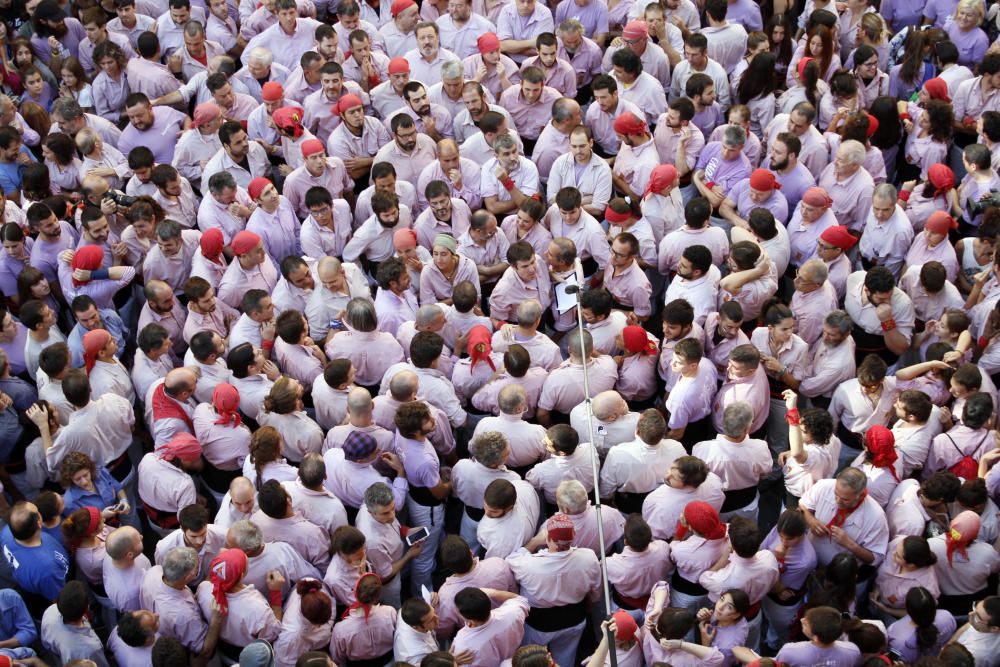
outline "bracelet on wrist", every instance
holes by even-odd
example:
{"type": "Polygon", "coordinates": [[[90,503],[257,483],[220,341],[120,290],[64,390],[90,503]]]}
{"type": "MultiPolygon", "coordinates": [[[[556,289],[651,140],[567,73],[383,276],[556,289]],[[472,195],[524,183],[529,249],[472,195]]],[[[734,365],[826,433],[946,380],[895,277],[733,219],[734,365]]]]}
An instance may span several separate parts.
{"type": "Polygon", "coordinates": [[[894,330],[897,326],[896,321],[892,318],[891,318],[881,323],[881,327],[884,332],[888,332],[894,330]]]}

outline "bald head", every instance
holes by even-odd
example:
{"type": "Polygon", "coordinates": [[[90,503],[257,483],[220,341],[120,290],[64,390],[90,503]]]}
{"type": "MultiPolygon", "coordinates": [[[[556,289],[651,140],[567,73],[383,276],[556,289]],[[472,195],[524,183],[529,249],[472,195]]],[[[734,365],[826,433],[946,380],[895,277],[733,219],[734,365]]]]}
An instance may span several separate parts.
{"type": "Polygon", "coordinates": [[[342,263],[336,258],[327,256],[320,259],[317,266],[317,270],[320,280],[324,282],[335,280],[342,270],[342,263]]]}
{"type": "Polygon", "coordinates": [[[83,189],[96,195],[103,194],[109,190],[109,185],[104,177],[89,175],[84,177],[81,185],[83,189]]]}
{"type": "Polygon", "coordinates": [[[535,328],[539,324],[543,313],[543,309],[539,301],[533,299],[529,299],[520,303],[517,309],[516,314],[518,325],[527,328],[535,328]]]}
{"type": "Polygon", "coordinates": [[[618,392],[613,390],[609,390],[598,394],[593,400],[593,413],[596,418],[602,421],[610,421],[628,412],[628,408],[627,404],[618,392]]]}
{"type": "Polygon", "coordinates": [[[355,417],[363,417],[371,414],[373,404],[371,395],[367,389],[360,387],[356,387],[348,393],[347,409],[350,414],[355,417]]]}
{"type": "Polygon", "coordinates": [[[389,392],[393,399],[402,402],[407,402],[415,398],[419,385],[419,378],[413,371],[400,371],[393,376],[389,384],[389,392]]]}
{"type": "Polygon", "coordinates": [[[459,156],[459,150],[458,145],[454,139],[442,139],[437,145],[439,159],[444,160],[448,160],[453,159],[459,156]]]}
{"type": "Polygon", "coordinates": [[[142,539],[140,533],[133,527],[129,526],[125,526],[112,531],[108,536],[106,540],[106,553],[114,560],[124,560],[133,559],[142,553],[142,539]]]}
{"type": "Polygon", "coordinates": [[[799,275],[814,284],[822,285],[828,279],[829,271],[824,261],[817,258],[813,258],[803,263],[799,270],[799,275]]]}
{"type": "Polygon", "coordinates": [[[244,515],[248,515],[254,510],[256,495],[256,491],[252,482],[246,477],[241,476],[236,478],[230,483],[229,490],[230,502],[234,509],[238,512],[244,515]]]}
{"type": "Polygon", "coordinates": [[[190,368],[182,367],[169,371],[164,380],[164,386],[165,392],[178,401],[183,401],[188,399],[193,393],[195,389],[197,381],[197,376],[190,368]]]}

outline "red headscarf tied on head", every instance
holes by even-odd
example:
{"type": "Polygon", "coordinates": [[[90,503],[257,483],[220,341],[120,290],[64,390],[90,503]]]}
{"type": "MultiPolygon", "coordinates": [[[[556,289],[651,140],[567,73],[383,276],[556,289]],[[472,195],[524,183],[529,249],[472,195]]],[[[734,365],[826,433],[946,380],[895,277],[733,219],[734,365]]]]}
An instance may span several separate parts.
{"type": "Polygon", "coordinates": [[[661,164],[654,168],[651,173],[649,182],[643,195],[644,198],[652,193],[658,193],[675,183],[677,179],[677,171],[675,166],[670,164],[661,164]]]}
{"type": "Polygon", "coordinates": [[[616,633],[615,638],[619,641],[630,641],[637,638],[638,630],[638,626],[634,618],[627,612],[622,609],[614,613],[613,618],[616,628],[616,633]]]}
{"type": "Polygon", "coordinates": [[[780,189],[781,185],[777,182],[773,173],[769,169],[758,168],[753,171],[749,178],[749,186],[758,191],[771,191],[775,189],[780,189]]]}
{"type": "Polygon", "coordinates": [[[547,539],[553,542],[561,548],[569,548],[575,536],[575,526],[570,518],[562,512],[558,512],[547,520],[545,526],[547,539]]]}
{"type": "Polygon", "coordinates": [[[82,342],[83,346],[84,358],[86,371],[89,375],[96,363],[97,357],[111,339],[110,333],[103,329],[94,329],[84,334],[82,342]]]}
{"type": "Polygon", "coordinates": [[[946,550],[949,566],[953,566],[953,554],[957,551],[968,560],[966,548],[978,535],[980,528],[980,516],[974,512],[968,510],[962,512],[951,521],[949,529],[946,535],[946,550]]]}
{"type": "Polygon", "coordinates": [[[946,200],[947,194],[956,184],[954,172],[946,165],[939,163],[935,163],[928,168],[928,179],[935,188],[934,197],[940,196],[946,200]]]}
{"type": "Polygon", "coordinates": [[[417,236],[415,230],[408,228],[402,228],[393,233],[393,245],[396,251],[401,251],[417,247],[417,236]]]}
{"type": "Polygon", "coordinates": [[[483,325],[476,325],[469,330],[467,344],[467,352],[471,360],[471,368],[474,369],[476,364],[483,361],[489,364],[490,368],[495,371],[496,369],[495,365],[491,358],[491,335],[488,329],[483,325]]]}
{"type": "Polygon", "coordinates": [[[411,7],[417,6],[415,0],[394,0],[390,7],[392,17],[394,18],[411,7]]]}
{"type": "Polygon", "coordinates": [[[632,215],[630,210],[622,213],[618,212],[610,204],[606,207],[604,217],[609,223],[618,224],[624,223],[631,219],[632,215]]]}
{"type": "Polygon", "coordinates": [[[228,612],[228,602],[226,593],[239,583],[245,574],[248,566],[248,559],[245,553],[239,549],[232,548],[224,550],[210,563],[210,579],[212,584],[213,596],[223,613],[228,612]]]}
{"type": "Polygon", "coordinates": [[[231,242],[231,248],[235,256],[239,256],[247,253],[255,249],[262,241],[261,237],[253,232],[248,230],[244,230],[237,233],[233,238],[231,242]]]}
{"type": "MultiPolygon", "coordinates": [[[[91,244],[80,247],[74,254],[71,264],[73,270],[80,269],[90,271],[95,271],[101,268],[104,260],[104,251],[100,246],[91,244]]],[[[74,278],[73,283],[74,287],[78,287],[88,281],[79,281],[74,278]]]]}
{"type": "Polygon", "coordinates": [[[372,577],[379,579],[377,574],[371,572],[367,572],[360,575],[354,586],[354,600],[345,611],[340,620],[346,619],[352,610],[360,608],[364,613],[366,623],[368,622],[371,608],[370,604],[365,603],[358,601],[358,592],[362,582],[367,577],[372,577]]]}
{"type": "Polygon", "coordinates": [[[262,99],[267,102],[276,102],[282,99],[284,95],[284,90],[281,83],[274,81],[269,81],[262,86],[262,99]]]}
{"type": "Polygon", "coordinates": [[[363,106],[363,102],[360,97],[352,93],[342,96],[332,108],[331,111],[334,115],[341,116],[345,111],[358,106],[363,106]]]}
{"type": "Polygon", "coordinates": [[[877,131],[879,127],[879,123],[876,117],[871,114],[866,114],[868,121],[868,127],[866,133],[866,138],[871,138],[877,131]]]}
{"type": "Polygon", "coordinates": [[[405,58],[399,57],[390,59],[388,66],[388,74],[391,75],[406,73],[410,72],[409,62],[405,58]]]}
{"type": "Polygon", "coordinates": [[[894,434],[886,427],[879,424],[870,428],[865,434],[865,446],[871,456],[871,465],[877,468],[887,468],[895,479],[899,481],[898,475],[895,469],[895,463],[898,457],[894,444],[894,434]]]}
{"type": "Polygon", "coordinates": [[[689,528],[710,541],[724,538],[726,534],[726,525],[722,524],[717,510],[706,502],[702,501],[691,501],[685,507],[683,513],[687,526],[679,522],[676,531],[676,539],[682,539],[689,528]]]}
{"type": "Polygon", "coordinates": [[[930,215],[925,225],[925,229],[933,233],[947,235],[950,231],[958,228],[958,223],[954,218],[944,211],[936,211],[930,215]]]}
{"type": "Polygon", "coordinates": [[[935,77],[928,80],[924,83],[924,88],[927,92],[930,99],[943,101],[947,103],[951,103],[951,99],[948,93],[948,89],[946,81],[939,77],[935,77]]]}
{"type": "Polygon", "coordinates": [[[316,154],[325,152],[325,148],[322,142],[318,139],[308,139],[302,143],[301,150],[303,158],[306,158],[316,154]]]}
{"type": "Polygon", "coordinates": [[[641,326],[635,325],[626,326],[622,331],[622,336],[625,349],[631,353],[649,355],[656,355],[658,352],[656,342],[650,339],[646,332],[641,326]]]}
{"type": "Polygon", "coordinates": [[[801,200],[811,207],[822,208],[828,208],[832,206],[833,202],[824,188],[816,186],[812,186],[805,191],[801,200]]]}
{"type": "Polygon", "coordinates": [[[304,126],[302,125],[304,114],[304,109],[297,107],[283,107],[278,109],[272,114],[272,118],[277,128],[283,132],[291,132],[293,139],[297,139],[303,135],[304,131],[304,126]]]}
{"type": "Polygon", "coordinates": [[[210,261],[221,264],[220,257],[223,251],[225,241],[221,229],[217,228],[210,228],[203,232],[200,241],[200,248],[203,256],[210,261]]]}
{"type": "Polygon", "coordinates": [[[268,185],[272,185],[272,183],[267,177],[255,177],[249,184],[247,189],[249,197],[256,201],[261,195],[268,185]]]}
{"type": "Polygon", "coordinates": [[[648,37],[648,28],[647,23],[643,20],[632,20],[624,26],[622,35],[623,39],[632,40],[640,40],[648,37]]]}
{"type": "Polygon", "coordinates": [[[643,134],[648,131],[648,127],[644,121],[631,112],[625,112],[614,120],[613,127],[614,131],[623,135],[628,135],[643,134]]]}
{"type": "Polygon", "coordinates": [[[179,459],[183,461],[190,461],[195,460],[201,456],[202,448],[198,440],[192,434],[185,432],[180,432],[158,449],[159,458],[169,461],[179,459]]]}
{"type": "Polygon", "coordinates": [[[852,235],[846,227],[842,225],[836,225],[826,229],[821,233],[820,238],[827,243],[844,250],[848,250],[858,242],[858,237],[852,235]]]}
{"type": "Polygon", "coordinates": [[[495,32],[488,32],[481,35],[477,40],[477,48],[480,54],[484,54],[499,50],[500,48],[500,41],[495,32]]]}
{"type": "Polygon", "coordinates": [[[812,57],[802,57],[798,63],[797,68],[797,73],[800,78],[804,76],[804,72],[805,68],[813,59],[812,57]]]}
{"type": "Polygon", "coordinates": [[[214,388],[212,396],[212,404],[220,418],[213,423],[223,425],[227,425],[232,424],[234,428],[240,426],[241,418],[238,411],[240,400],[239,390],[234,386],[228,383],[221,383],[214,388]]]}

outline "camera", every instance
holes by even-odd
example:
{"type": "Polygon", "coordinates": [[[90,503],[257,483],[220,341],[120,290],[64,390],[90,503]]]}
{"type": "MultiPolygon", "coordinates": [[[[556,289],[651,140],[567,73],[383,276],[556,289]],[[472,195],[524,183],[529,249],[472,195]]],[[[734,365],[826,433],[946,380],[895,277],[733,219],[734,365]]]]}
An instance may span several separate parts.
{"type": "Polygon", "coordinates": [[[114,202],[119,207],[127,208],[134,204],[137,200],[137,197],[129,196],[118,190],[110,190],[103,195],[103,199],[109,199],[114,202]]]}
{"type": "Polygon", "coordinates": [[[1000,207],[1000,191],[996,190],[991,190],[984,198],[974,201],[968,201],[968,207],[969,213],[974,217],[978,216],[984,213],[987,208],[994,207],[1000,207]]]}

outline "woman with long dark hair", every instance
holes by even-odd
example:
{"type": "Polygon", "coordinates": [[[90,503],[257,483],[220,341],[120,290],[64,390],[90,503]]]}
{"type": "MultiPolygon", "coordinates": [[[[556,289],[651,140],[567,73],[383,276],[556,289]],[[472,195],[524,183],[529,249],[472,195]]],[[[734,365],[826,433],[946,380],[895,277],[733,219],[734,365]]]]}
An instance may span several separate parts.
{"type": "Polygon", "coordinates": [[[853,112],[861,110],[862,106],[857,84],[851,71],[840,69],[830,79],[830,88],[820,101],[819,114],[819,126],[828,131],[836,133],[845,117],[842,111],[853,112]]]}
{"type": "Polygon", "coordinates": [[[738,103],[747,106],[750,111],[750,131],[759,137],[763,137],[763,130],[773,118],[775,107],[775,96],[776,82],[774,74],[776,61],[776,56],[768,51],[759,53],[752,59],[747,69],[739,80],[735,95],[738,103]]]}
{"type": "Polygon", "coordinates": [[[906,164],[902,169],[901,177],[905,180],[916,177],[919,170],[919,178],[926,178],[928,169],[932,165],[946,162],[953,131],[954,115],[951,105],[941,100],[930,100],[925,108],[916,118],[904,119],[903,122],[908,134],[905,147],[905,156],[906,164]]]}
{"type": "Polygon", "coordinates": [[[818,111],[820,99],[830,90],[828,84],[820,78],[820,67],[817,60],[810,57],[800,59],[795,67],[795,84],[790,86],[777,100],[778,113],[790,113],[795,106],[804,101],[808,102],[818,111]]]}
{"type": "Polygon", "coordinates": [[[805,40],[796,50],[791,61],[789,72],[786,78],[787,84],[791,86],[794,82],[791,77],[792,70],[802,58],[809,57],[817,59],[820,68],[821,78],[828,81],[837,70],[841,68],[841,60],[834,43],[833,30],[821,24],[815,26],[808,32],[805,40]]]}
{"type": "Polygon", "coordinates": [[[870,144],[878,148],[882,153],[887,181],[896,182],[896,166],[898,154],[903,137],[903,129],[894,97],[888,96],[876,98],[871,104],[868,112],[876,121],[878,126],[869,138],[870,144]]]}
{"type": "Polygon", "coordinates": [[[785,80],[794,50],[793,39],[795,28],[787,13],[773,15],[767,22],[764,31],[768,38],[770,51],[776,56],[775,73],[775,78],[780,88],[786,87],[785,80]]]}
{"type": "Polygon", "coordinates": [[[914,664],[926,656],[936,656],[944,645],[954,633],[957,625],[954,616],[945,610],[939,609],[934,595],[924,587],[919,586],[910,589],[906,594],[905,603],[906,615],[888,627],[887,636],[890,650],[898,653],[900,660],[908,664],[914,664]]]}

